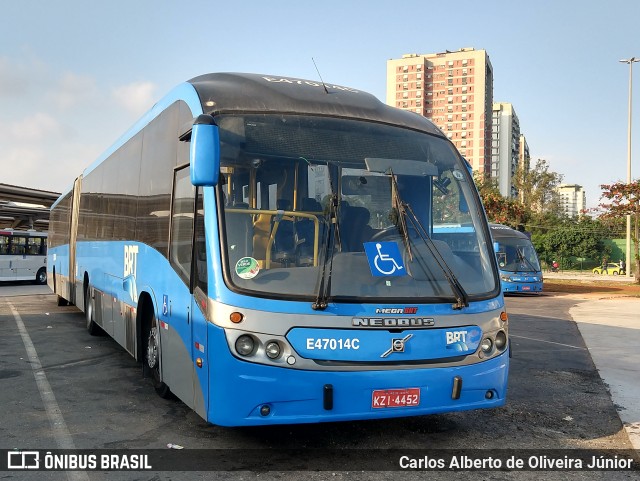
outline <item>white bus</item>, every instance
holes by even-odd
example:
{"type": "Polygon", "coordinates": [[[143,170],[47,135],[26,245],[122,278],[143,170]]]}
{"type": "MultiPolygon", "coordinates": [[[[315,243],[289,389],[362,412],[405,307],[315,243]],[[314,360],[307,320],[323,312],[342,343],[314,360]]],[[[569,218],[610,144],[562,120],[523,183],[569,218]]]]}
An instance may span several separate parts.
{"type": "Polygon", "coordinates": [[[47,237],[47,233],[31,231],[15,231],[11,229],[0,230],[0,281],[20,281],[31,280],[38,284],[46,284],[47,237]]]}

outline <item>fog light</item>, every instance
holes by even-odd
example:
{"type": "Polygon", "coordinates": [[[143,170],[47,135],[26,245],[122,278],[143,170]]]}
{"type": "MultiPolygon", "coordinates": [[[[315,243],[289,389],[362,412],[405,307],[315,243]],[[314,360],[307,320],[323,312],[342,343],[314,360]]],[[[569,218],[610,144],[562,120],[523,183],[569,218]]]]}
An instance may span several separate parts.
{"type": "Polygon", "coordinates": [[[276,359],[280,357],[281,351],[280,345],[276,342],[275,341],[271,341],[266,344],[265,348],[265,352],[268,358],[272,359],[276,359]]]}
{"type": "Polygon", "coordinates": [[[485,398],[489,400],[493,398],[494,396],[494,395],[493,391],[490,390],[485,393],[485,398]]]}
{"type": "Polygon", "coordinates": [[[507,341],[507,337],[505,332],[503,331],[499,331],[496,335],[495,341],[495,345],[497,349],[501,351],[506,347],[507,341]]]}
{"type": "Polygon", "coordinates": [[[260,414],[263,416],[268,416],[270,413],[270,406],[268,405],[262,405],[260,409],[260,414]]]}
{"type": "Polygon", "coordinates": [[[481,346],[480,346],[483,353],[488,354],[491,350],[493,346],[493,341],[489,338],[484,338],[482,341],[481,346]]]}
{"type": "Polygon", "coordinates": [[[254,340],[251,336],[247,335],[242,335],[236,340],[235,345],[236,350],[240,355],[244,356],[248,356],[252,354],[254,350],[255,346],[254,340]]]}

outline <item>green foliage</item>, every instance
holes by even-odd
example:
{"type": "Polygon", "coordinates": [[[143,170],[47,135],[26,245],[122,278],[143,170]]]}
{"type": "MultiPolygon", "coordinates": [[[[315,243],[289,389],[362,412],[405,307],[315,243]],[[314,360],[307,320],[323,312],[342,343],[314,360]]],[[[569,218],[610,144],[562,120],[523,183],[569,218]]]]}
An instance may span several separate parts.
{"type": "Polygon", "coordinates": [[[550,171],[546,161],[539,159],[535,167],[527,175],[519,174],[515,181],[520,191],[520,199],[506,199],[500,195],[495,182],[476,174],[475,179],[489,221],[508,225],[514,228],[522,228],[532,234],[532,242],[541,260],[549,265],[555,260],[562,262],[563,269],[593,264],[598,266],[603,257],[611,258],[611,247],[606,246],[604,240],[611,237],[613,220],[601,221],[584,216],[574,220],[565,216],[561,208],[556,188],[562,180],[562,176],[550,171]]]}
{"type": "Polygon", "coordinates": [[[506,199],[500,193],[495,183],[476,172],[474,178],[477,187],[488,218],[490,222],[503,224],[515,228],[526,223],[530,216],[530,212],[522,203],[515,199],[506,199]]]}
{"type": "Polygon", "coordinates": [[[635,262],[635,268],[634,268],[636,283],[640,283],[640,179],[629,183],[618,182],[613,184],[606,184],[599,186],[603,189],[602,198],[608,201],[599,205],[605,211],[600,217],[603,223],[622,223],[628,216],[631,220],[631,234],[633,254],[632,258],[635,262]]]}
{"type": "Polygon", "coordinates": [[[548,229],[546,233],[540,233],[532,236],[532,241],[540,257],[549,262],[555,259],[582,258],[596,260],[606,255],[604,240],[607,236],[606,231],[595,220],[584,218],[577,222],[571,222],[567,221],[553,228],[548,229]]]}
{"type": "Polygon", "coordinates": [[[549,165],[547,161],[543,159],[538,159],[535,166],[527,171],[523,169],[518,169],[513,180],[514,185],[518,191],[520,200],[523,205],[527,206],[533,211],[541,215],[545,215],[550,214],[554,217],[563,217],[563,212],[560,197],[557,188],[562,181],[563,177],[562,175],[549,170],[549,165]]]}

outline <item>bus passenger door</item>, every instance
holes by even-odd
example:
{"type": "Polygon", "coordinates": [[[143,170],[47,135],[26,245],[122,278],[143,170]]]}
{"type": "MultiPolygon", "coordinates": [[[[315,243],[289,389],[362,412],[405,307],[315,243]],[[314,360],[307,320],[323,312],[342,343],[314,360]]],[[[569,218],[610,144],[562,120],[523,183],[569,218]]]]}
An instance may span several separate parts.
{"type": "Polygon", "coordinates": [[[12,269],[12,261],[13,257],[11,256],[10,247],[10,239],[9,235],[0,235],[0,280],[12,280],[14,276],[12,269]]]}
{"type": "Polygon", "coordinates": [[[200,187],[197,192],[195,214],[194,242],[192,272],[192,331],[193,337],[192,348],[194,364],[194,410],[205,419],[207,420],[209,384],[209,361],[207,327],[206,313],[208,308],[208,281],[207,258],[204,221],[204,208],[202,188],[200,187]]]}
{"type": "Polygon", "coordinates": [[[163,381],[169,386],[172,392],[190,407],[194,407],[194,364],[192,356],[193,352],[193,306],[191,290],[192,278],[193,231],[195,199],[195,189],[190,180],[190,172],[188,166],[174,170],[173,194],[171,205],[171,219],[169,259],[174,272],[165,282],[165,292],[162,292],[163,304],[161,320],[168,324],[168,328],[161,329],[161,365],[163,381]]]}

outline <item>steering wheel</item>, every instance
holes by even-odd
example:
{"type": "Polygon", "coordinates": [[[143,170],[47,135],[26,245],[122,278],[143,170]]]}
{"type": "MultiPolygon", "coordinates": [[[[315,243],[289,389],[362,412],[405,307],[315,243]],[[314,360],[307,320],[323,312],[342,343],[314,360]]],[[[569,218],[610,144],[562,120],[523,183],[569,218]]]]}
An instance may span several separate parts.
{"type": "Polygon", "coordinates": [[[369,242],[377,241],[388,237],[395,236],[399,236],[398,228],[395,226],[391,226],[381,230],[377,232],[370,238],[369,242]]]}

